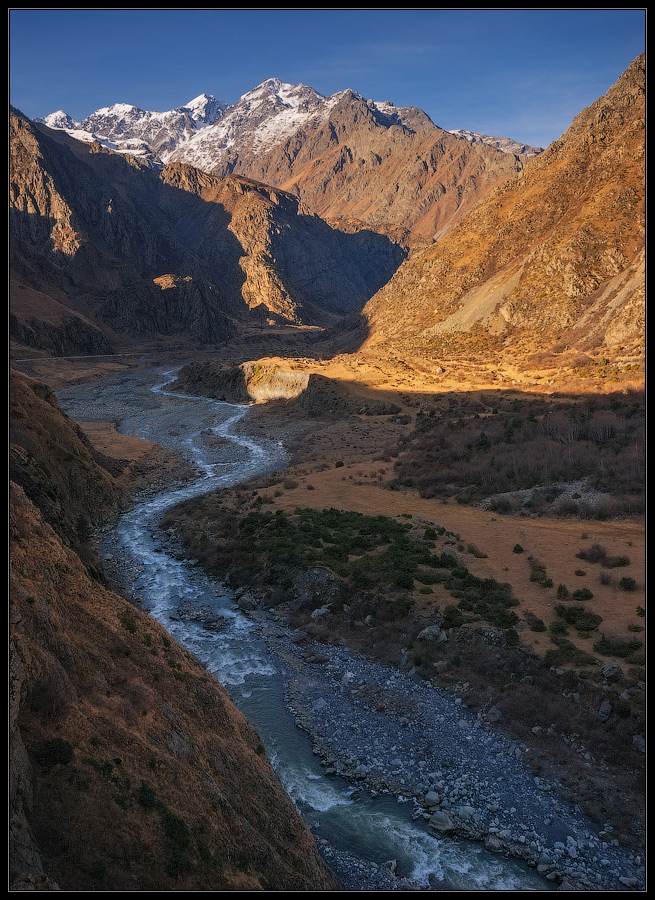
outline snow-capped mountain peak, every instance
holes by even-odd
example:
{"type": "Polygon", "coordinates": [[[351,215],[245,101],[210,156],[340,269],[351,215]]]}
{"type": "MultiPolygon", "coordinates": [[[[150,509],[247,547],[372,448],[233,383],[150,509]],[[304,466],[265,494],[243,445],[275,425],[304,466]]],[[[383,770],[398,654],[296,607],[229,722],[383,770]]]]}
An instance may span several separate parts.
{"type": "Polygon", "coordinates": [[[216,100],[215,96],[202,93],[187,103],[183,108],[190,112],[192,120],[198,125],[204,126],[213,124],[221,118],[229,107],[229,105],[221,101],[216,100]]]}
{"type": "Polygon", "coordinates": [[[54,129],[75,130],[79,128],[79,123],[72,119],[72,117],[62,110],[58,110],[44,117],[36,119],[36,121],[54,129]]]}

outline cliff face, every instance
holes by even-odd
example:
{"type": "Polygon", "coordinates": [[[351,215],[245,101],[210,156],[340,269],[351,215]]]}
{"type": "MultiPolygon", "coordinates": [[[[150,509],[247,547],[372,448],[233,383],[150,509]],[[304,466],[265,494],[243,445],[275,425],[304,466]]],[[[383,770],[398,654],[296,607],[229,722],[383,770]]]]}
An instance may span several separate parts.
{"type": "Polygon", "coordinates": [[[20,378],[14,386],[12,410],[22,429],[14,434],[14,458],[25,487],[10,483],[10,813],[12,890],[328,890],[337,886],[315,851],[314,841],[276,778],[257,736],[215,679],[154,621],[105,586],[95,571],[73,550],[75,525],[63,507],[101,511],[104,499],[109,509],[124,496],[71,422],[60,413],[45,387],[20,378]],[[48,467],[48,481],[38,480],[48,467]],[[87,496],[92,484],[99,490],[87,496]]]}
{"type": "Polygon", "coordinates": [[[247,180],[206,175],[186,166],[174,165],[156,173],[134,160],[74,140],[63,133],[34,125],[17,113],[11,115],[11,153],[10,208],[11,260],[16,289],[11,298],[13,337],[18,344],[49,350],[70,350],[80,332],[80,352],[97,347],[101,352],[137,340],[176,337],[202,343],[230,340],[238,324],[267,317],[296,324],[321,324],[361,306],[392,274],[405,256],[402,248],[378,234],[343,234],[303,211],[295,197],[247,180]]]}
{"type": "Polygon", "coordinates": [[[369,348],[395,345],[404,352],[433,353],[454,337],[476,333],[521,355],[534,351],[593,348],[618,356],[643,348],[644,308],[644,276],[645,58],[639,57],[604,97],[578,115],[567,132],[541,155],[530,160],[521,173],[500,187],[461,220],[453,230],[432,247],[406,262],[393,278],[366,306],[364,313],[369,348]]]}
{"type": "Polygon", "coordinates": [[[212,261],[216,283],[225,284],[230,277],[235,291],[250,310],[258,310],[261,306],[278,318],[293,322],[320,323],[359,308],[391,276],[406,255],[403,249],[392,241],[376,233],[364,231],[349,234],[333,229],[320,218],[309,213],[294,195],[244,178],[212,176],[185,165],[171,164],[161,172],[161,181],[177,191],[166,195],[172,199],[177,231],[201,258],[212,261]]]}

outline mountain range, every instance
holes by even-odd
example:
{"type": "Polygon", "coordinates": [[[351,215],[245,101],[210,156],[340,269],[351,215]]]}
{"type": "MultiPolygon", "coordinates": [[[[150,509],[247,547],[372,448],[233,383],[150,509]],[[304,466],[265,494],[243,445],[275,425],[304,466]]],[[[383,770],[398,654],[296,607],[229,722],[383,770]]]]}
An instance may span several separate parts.
{"type": "Polygon", "coordinates": [[[325,97],[306,84],[291,85],[270,77],[230,106],[204,93],[180,108],[163,113],[144,111],[123,102],[98,110],[78,123],[61,110],[36,121],[86,141],[133,156],[155,167],[178,161],[217,175],[238,174],[296,193],[318,216],[338,220],[350,218],[378,228],[394,223],[430,238],[449,221],[452,215],[479,199],[497,178],[521,168],[515,157],[524,159],[541,151],[510,139],[490,137],[469,132],[447,132],[435,125],[421,109],[368,100],[350,89],[325,97]],[[463,195],[457,205],[442,203],[440,215],[430,215],[442,193],[454,187],[463,195]]]}
{"type": "MultiPolygon", "coordinates": [[[[368,101],[349,89],[325,97],[309,86],[284,84],[279,78],[270,78],[240,97],[236,104],[227,104],[204,92],[183,106],[164,112],[144,111],[131,104],[119,103],[98,109],[78,122],[61,109],[34,120],[51,128],[63,130],[80,140],[100,143],[107,148],[147,159],[154,165],[162,165],[172,161],[184,161],[211,172],[221,157],[239,153],[248,145],[264,150],[290,136],[310,122],[316,124],[329,118],[331,109],[345,98],[357,99],[386,118],[388,123],[414,129],[417,125],[428,127],[433,124],[422,110],[412,107],[397,108],[389,101],[380,102],[368,101]]],[[[527,145],[509,138],[492,137],[461,129],[448,132],[471,142],[488,144],[513,155],[532,156],[542,152],[542,148],[527,145]]]]}
{"type": "Polygon", "coordinates": [[[99,352],[145,340],[187,340],[214,345],[257,323],[330,328],[372,351],[437,356],[448,346],[465,344],[532,352],[593,351],[630,359],[643,347],[645,228],[645,60],[642,55],[603,98],[579,114],[567,132],[544,151],[529,157],[501,139],[440,130],[421,109],[370,101],[349,90],[325,98],[309,87],[268,79],[230,107],[205,94],[169,113],[151,113],[123,104],[101,109],[77,124],[61,112],[32,123],[15,110],[11,118],[11,190],[12,336],[17,346],[56,353],[99,352]]]}

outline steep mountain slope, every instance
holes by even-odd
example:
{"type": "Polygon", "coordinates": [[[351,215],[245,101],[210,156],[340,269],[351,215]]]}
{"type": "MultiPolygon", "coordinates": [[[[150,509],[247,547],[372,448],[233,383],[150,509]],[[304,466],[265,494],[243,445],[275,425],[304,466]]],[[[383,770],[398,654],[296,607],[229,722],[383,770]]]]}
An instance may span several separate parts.
{"type": "Polygon", "coordinates": [[[17,113],[11,115],[11,155],[10,212],[11,262],[17,290],[12,297],[12,337],[22,345],[63,352],[108,352],[107,347],[148,338],[185,337],[200,343],[213,343],[231,338],[237,322],[268,314],[292,323],[318,324],[359,307],[392,275],[405,254],[401,248],[377,234],[336,232],[316,217],[305,214],[294,197],[238,177],[218,178],[176,164],[155,173],[134,160],[70,138],[67,134],[36,126],[17,113]]]}
{"type": "Polygon", "coordinates": [[[628,358],[644,346],[644,273],[645,59],[642,54],[606,94],[576,117],[568,131],[542,154],[530,160],[523,171],[496,190],[457,224],[443,239],[405,263],[390,282],[365,307],[363,320],[368,350],[438,356],[457,344],[478,350],[506,347],[516,357],[538,351],[599,350],[612,359],[628,358]]]}
{"type": "Polygon", "coordinates": [[[62,413],[53,394],[47,386],[13,370],[10,374],[10,408],[9,425],[10,447],[10,477],[39,509],[45,521],[54,528],[66,543],[74,546],[80,543],[80,534],[99,524],[127,501],[127,490],[114,480],[115,467],[95,450],[77,424],[62,413]]]}
{"type": "Polygon", "coordinates": [[[97,521],[125,497],[73,423],[62,414],[45,386],[17,374],[12,389],[12,460],[26,490],[10,482],[10,834],[11,888],[17,890],[330,890],[337,886],[315,851],[314,842],[270,766],[256,733],[233,705],[222,687],[153,620],[106,587],[96,569],[82,561],[71,544],[75,510],[94,511],[97,521]]]}

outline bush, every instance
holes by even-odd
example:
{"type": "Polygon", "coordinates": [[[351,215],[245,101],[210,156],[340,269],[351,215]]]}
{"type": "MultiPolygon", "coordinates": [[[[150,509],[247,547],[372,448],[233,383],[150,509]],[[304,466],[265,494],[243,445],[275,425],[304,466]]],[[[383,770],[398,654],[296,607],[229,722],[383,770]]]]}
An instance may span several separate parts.
{"type": "Polygon", "coordinates": [[[137,623],[131,611],[129,609],[124,611],[120,618],[120,622],[127,631],[132,634],[136,633],[137,629],[137,623]]]}
{"type": "Polygon", "coordinates": [[[626,556],[618,556],[616,557],[609,557],[603,561],[602,565],[607,568],[611,568],[622,567],[626,566],[630,564],[630,558],[626,556]]]}
{"type": "Polygon", "coordinates": [[[558,604],[555,609],[557,615],[561,617],[566,623],[571,625],[580,631],[590,631],[595,630],[602,621],[602,617],[598,615],[588,611],[583,606],[571,606],[558,604]]]}
{"type": "Polygon", "coordinates": [[[608,556],[606,548],[599,544],[593,544],[590,548],[580,551],[577,555],[577,557],[592,563],[600,563],[603,567],[608,568],[622,567],[630,564],[629,556],[608,556]]]}
{"type": "Polygon", "coordinates": [[[630,591],[635,591],[637,588],[637,584],[634,578],[630,577],[624,577],[619,580],[619,585],[623,590],[630,591]]]}
{"type": "Polygon", "coordinates": [[[592,599],[593,595],[592,591],[587,588],[582,588],[574,591],[571,598],[575,601],[584,601],[592,599]]]}
{"type": "Polygon", "coordinates": [[[620,658],[627,658],[642,647],[641,642],[634,640],[625,642],[618,639],[607,638],[604,633],[599,640],[593,646],[594,650],[599,653],[606,656],[612,656],[620,658]]]}
{"type": "Polygon", "coordinates": [[[152,787],[144,781],[142,781],[136,793],[136,799],[141,806],[146,809],[154,809],[157,804],[156,794],[152,787]]]}
{"type": "Polygon", "coordinates": [[[519,636],[517,631],[513,627],[509,627],[504,631],[504,635],[507,645],[513,647],[518,646],[519,642],[519,636]]]}
{"type": "Polygon", "coordinates": [[[444,628],[458,627],[465,623],[467,619],[457,607],[452,605],[449,605],[445,607],[443,614],[444,620],[444,628]]]}
{"type": "Polygon", "coordinates": [[[607,556],[607,549],[599,544],[593,544],[590,548],[580,551],[576,556],[589,562],[594,563],[602,562],[607,556]]]}
{"type": "Polygon", "coordinates": [[[55,738],[53,739],[44,741],[36,745],[33,749],[33,756],[36,762],[44,772],[48,772],[56,765],[65,765],[71,762],[73,758],[73,747],[69,742],[61,738],[55,738]]]}
{"type": "Polygon", "coordinates": [[[544,662],[547,667],[559,667],[566,664],[577,666],[593,665],[596,661],[592,655],[583,650],[581,650],[570,641],[563,637],[557,637],[553,636],[552,640],[557,646],[557,650],[551,649],[547,650],[544,658],[544,662]]]}
{"type": "Polygon", "coordinates": [[[162,814],[162,822],[168,845],[168,855],[165,868],[168,874],[173,877],[177,877],[189,871],[192,867],[192,863],[186,852],[190,844],[190,833],[186,822],[168,809],[163,809],[162,814]]]}
{"type": "Polygon", "coordinates": [[[514,545],[513,552],[516,553],[520,553],[524,552],[524,548],[518,543],[514,545]]]}

